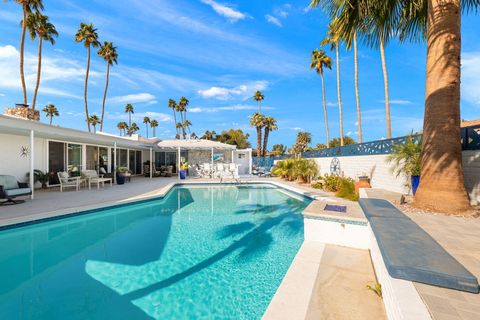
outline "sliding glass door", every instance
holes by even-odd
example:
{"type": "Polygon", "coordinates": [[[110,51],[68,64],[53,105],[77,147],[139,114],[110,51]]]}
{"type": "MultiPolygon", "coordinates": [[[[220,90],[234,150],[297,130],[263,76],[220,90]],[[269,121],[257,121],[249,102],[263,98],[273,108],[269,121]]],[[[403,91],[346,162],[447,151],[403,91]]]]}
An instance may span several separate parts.
{"type": "Polygon", "coordinates": [[[82,145],[76,144],[68,144],[67,150],[68,168],[68,172],[69,172],[71,176],[78,176],[81,174],[82,166],[82,145]]]}
{"type": "Polygon", "coordinates": [[[60,172],[65,171],[65,143],[57,142],[53,141],[49,141],[49,145],[48,146],[49,150],[48,155],[48,160],[50,179],[49,184],[54,185],[59,184],[57,173],[60,172]]]}

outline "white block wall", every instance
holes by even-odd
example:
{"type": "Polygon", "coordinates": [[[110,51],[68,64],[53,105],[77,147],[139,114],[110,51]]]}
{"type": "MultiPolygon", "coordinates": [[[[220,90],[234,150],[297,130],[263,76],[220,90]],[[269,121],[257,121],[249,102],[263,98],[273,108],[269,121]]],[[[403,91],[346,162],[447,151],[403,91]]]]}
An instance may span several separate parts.
{"type": "MultiPolygon", "coordinates": [[[[0,175],[12,175],[16,176],[18,181],[24,182],[28,181],[26,175],[30,168],[30,154],[25,157],[21,157],[21,147],[27,147],[30,152],[30,137],[13,135],[0,134],[0,175]]],[[[46,147],[46,140],[41,138],[35,138],[34,141],[35,156],[34,163],[34,168],[45,171],[47,170],[47,157],[45,153],[46,147]]]]}
{"type": "Polygon", "coordinates": [[[477,204],[480,203],[480,150],[474,151],[463,151],[463,167],[464,173],[465,185],[470,196],[470,199],[473,204],[477,204]]]}

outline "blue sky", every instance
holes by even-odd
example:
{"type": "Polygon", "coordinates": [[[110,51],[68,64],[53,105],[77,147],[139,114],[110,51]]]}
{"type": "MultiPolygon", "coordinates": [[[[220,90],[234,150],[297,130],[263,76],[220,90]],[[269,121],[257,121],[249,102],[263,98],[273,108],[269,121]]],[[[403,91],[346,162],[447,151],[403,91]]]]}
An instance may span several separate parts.
{"type": "MultiPolygon", "coordinates": [[[[135,119],[145,134],[141,120],[145,114],[158,121],[157,136],[166,139],[173,137],[174,126],[171,111],[166,107],[168,99],[186,96],[191,102],[189,115],[193,131],[200,135],[206,130],[220,131],[231,128],[240,128],[250,133],[252,143],[256,134],[248,125],[249,117],[257,108],[251,97],[256,89],[262,90],[266,96],[263,111],[278,120],[279,130],[271,135],[270,143],[292,144],[299,129],[311,132],[315,143],[325,143],[320,79],[309,67],[310,51],[318,46],[326,31],[327,19],[320,10],[306,10],[309,1],[244,0],[224,2],[220,0],[153,0],[149,1],[129,0],[106,1],[100,0],[44,0],[45,12],[56,26],[60,35],[55,46],[44,46],[42,81],[37,106],[42,107],[48,103],[55,103],[62,116],[53,121],[62,126],[85,129],[83,91],[86,49],[73,40],[80,22],[94,23],[102,41],[112,41],[119,51],[119,64],[112,69],[106,108],[105,132],[117,133],[116,124],[127,119],[123,111],[126,103],[134,103],[135,119]]],[[[390,87],[393,135],[398,136],[422,128],[426,55],[424,44],[399,44],[392,41],[386,50],[390,87]]],[[[364,140],[375,140],[385,136],[384,94],[379,52],[362,46],[359,51],[360,75],[360,92],[363,120],[364,140]]],[[[18,68],[20,6],[12,3],[1,3],[0,70],[0,106],[9,107],[22,100],[18,68]]],[[[480,104],[480,45],[478,34],[479,16],[471,15],[463,18],[462,33],[463,58],[462,95],[462,118],[478,119],[480,104]]],[[[353,53],[341,50],[341,75],[345,133],[356,138],[356,111],[353,80],[353,53]]],[[[89,84],[89,98],[90,112],[100,114],[106,65],[92,50],[91,80],[89,84]]],[[[335,70],[326,72],[326,87],[331,137],[338,137],[338,115],[335,70]]],[[[30,101],[36,73],[36,43],[26,40],[26,72],[30,101]]]]}

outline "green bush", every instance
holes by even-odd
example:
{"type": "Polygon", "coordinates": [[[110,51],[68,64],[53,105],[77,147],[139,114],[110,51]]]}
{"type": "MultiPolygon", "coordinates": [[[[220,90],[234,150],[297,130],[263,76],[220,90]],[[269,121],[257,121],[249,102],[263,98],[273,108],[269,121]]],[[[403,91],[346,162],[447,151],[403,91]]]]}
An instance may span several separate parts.
{"type": "Polygon", "coordinates": [[[353,201],[358,201],[358,195],[356,194],[355,187],[355,182],[354,180],[350,178],[340,177],[338,180],[338,191],[336,192],[336,196],[347,199],[353,201]]]}
{"type": "Polygon", "coordinates": [[[322,187],[321,188],[326,191],[330,192],[334,192],[338,191],[338,183],[339,177],[335,175],[333,175],[325,174],[324,176],[320,178],[318,182],[321,183],[322,187]]]}
{"type": "Polygon", "coordinates": [[[296,179],[301,182],[305,182],[309,183],[312,179],[317,177],[319,172],[318,166],[315,161],[311,160],[303,159],[286,159],[276,163],[276,164],[272,169],[272,175],[279,176],[287,180],[291,181],[296,179]]]}

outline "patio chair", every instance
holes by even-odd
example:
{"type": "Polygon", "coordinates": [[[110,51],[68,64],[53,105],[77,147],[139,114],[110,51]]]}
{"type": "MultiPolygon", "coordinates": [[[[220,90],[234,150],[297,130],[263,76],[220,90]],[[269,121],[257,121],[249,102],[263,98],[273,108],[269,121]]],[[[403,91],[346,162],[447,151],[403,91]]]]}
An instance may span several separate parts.
{"type": "Polygon", "coordinates": [[[77,192],[78,191],[80,187],[81,180],[81,176],[73,177],[69,177],[69,176],[68,172],[58,172],[57,174],[60,184],[60,190],[62,193],[64,188],[70,188],[68,187],[75,188],[77,192]]]}
{"type": "Polygon", "coordinates": [[[109,182],[111,187],[112,185],[113,179],[111,178],[104,178],[103,176],[99,176],[96,170],[84,170],[83,172],[82,170],[82,175],[86,177],[89,189],[90,190],[91,189],[91,185],[92,183],[97,185],[97,191],[99,188],[101,183],[103,187],[105,186],[105,182],[109,182]]]}
{"type": "Polygon", "coordinates": [[[161,170],[160,176],[165,177],[172,177],[173,173],[173,166],[171,165],[166,166],[163,170],[161,170]]]}
{"type": "Polygon", "coordinates": [[[201,172],[200,174],[202,178],[211,178],[213,173],[212,167],[210,163],[204,163],[202,166],[201,172]]]}
{"type": "Polygon", "coordinates": [[[17,197],[31,195],[32,191],[28,184],[26,183],[17,182],[16,177],[9,175],[0,175],[0,199],[7,200],[0,203],[1,204],[9,203],[12,204],[18,204],[24,201],[18,201],[12,200],[17,197]]]}
{"type": "Polygon", "coordinates": [[[155,166],[149,166],[151,165],[146,164],[145,166],[144,164],[144,176],[146,177],[150,177],[150,168],[152,167],[153,171],[152,172],[152,177],[160,177],[161,175],[161,171],[158,171],[156,167],[155,166]]]}

